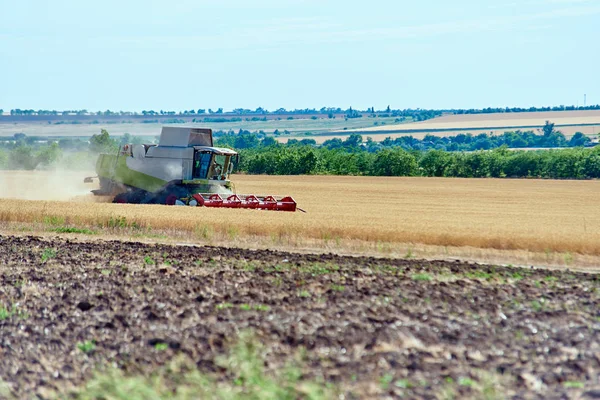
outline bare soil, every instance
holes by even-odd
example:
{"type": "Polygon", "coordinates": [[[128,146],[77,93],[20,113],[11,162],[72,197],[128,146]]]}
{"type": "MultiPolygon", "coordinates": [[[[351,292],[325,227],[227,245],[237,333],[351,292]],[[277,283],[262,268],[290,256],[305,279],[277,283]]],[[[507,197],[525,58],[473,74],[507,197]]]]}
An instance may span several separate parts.
{"type": "Polygon", "coordinates": [[[141,244],[115,241],[77,242],[66,240],[0,236],[0,303],[12,312],[0,321],[0,378],[10,385],[13,395],[20,398],[47,397],[49,392],[82,385],[100,365],[114,364],[130,372],[148,373],[180,354],[188,355],[204,373],[222,374],[214,359],[225,352],[230,341],[240,330],[251,329],[268,348],[267,368],[279,368],[301,348],[307,349],[305,374],[312,378],[321,376],[337,385],[347,398],[401,397],[414,398],[439,398],[450,389],[460,398],[481,396],[476,387],[499,384],[507,398],[572,398],[599,388],[600,354],[600,280],[598,275],[560,271],[489,266],[458,262],[362,258],[321,254],[311,255],[259,250],[141,244]],[[95,340],[95,350],[85,355],[76,344],[95,340]],[[169,344],[167,350],[156,350],[156,342],[169,344]]]}

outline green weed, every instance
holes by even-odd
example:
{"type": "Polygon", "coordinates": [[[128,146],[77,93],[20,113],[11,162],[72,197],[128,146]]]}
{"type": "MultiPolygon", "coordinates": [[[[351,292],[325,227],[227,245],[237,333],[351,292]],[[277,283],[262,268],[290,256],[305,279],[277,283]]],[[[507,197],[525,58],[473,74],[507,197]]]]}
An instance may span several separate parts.
{"type": "Polygon", "coordinates": [[[477,279],[488,280],[493,279],[494,275],[490,273],[482,271],[473,271],[475,272],[470,272],[466,274],[466,278],[467,277],[471,279],[477,279]]]}
{"type": "Polygon", "coordinates": [[[393,380],[394,377],[393,374],[389,373],[387,374],[386,374],[380,378],[380,385],[383,390],[387,390],[388,389],[390,384],[393,380]]]}
{"type": "Polygon", "coordinates": [[[333,284],[328,287],[333,291],[341,292],[345,290],[345,286],[343,285],[342,285],[333,284]]]}
{"type": "Polygon", "coordinates": [[[88,229],[83,228],[69,227],[65,226],[61,226],[51,229],[50,231],[58,233],[70,233],[85,234],[92,235],[97,234],[97,231],[93,231],[88,229]]]}
{"type": "Polygon", "coordinates": [[[154,345],[155,350],[159,351],[163,351],[168,349],[169,347],[170,346],[166,343],[160,342],[154,345]]]}
{"type": "Polygon", "coordinates": [[[57,252],[55,249],[51,248],[45,248],[42,253],[41,260],[44,263],[53,258],[56,257],[57,253],[57,252]]]}
{"type": "Polygon", "coordinates": [[[416,274],[414,274],[410,277],[414,280],[417,281],[430,281],[432,280],[432,276],[430,274],[424,273],[420,273],[416,274]]]}
{"type": "Polygon", "coordinates": [[[94,341],[86,340],[87,341],[77,343],[77,348],[82,352],[86,354],[90,354],[91,353],[95,350],[96,346],[95,342],[94,341]]]}
{"type": "Polygon", "coordinates": [[[127,375],[119,368],[110,368],[97,372],[87,384],[71,393],[72,398],[83,400],[101,399],[122,400],[163,399],[179,400],[190,399],[226,399],[231,400],[254,399],[281,399],[285,400],[300,399],[322,400],[334,398],[337,390],[324,384],[303,378],[302,365],[296,360],[286,367],[267,372],[265,368],[265,348],[251,333],[243,332],[229,350],[228,355],[217,358],[216,364],[225,370],[226,380],[219,379],[214,375],[201,373],[193,362],[183,357],[179,357],[166,366],[149,375],[127,375]]]}
{"type": "Polygon", "coordinates": [[[577,388],[581,389],[585,386],[583,382],[577,381],[567,381],[563,383],[563,387],[568,388],[577,388]]]}
{"type": "Polygon", "coordinates": [[[406,379],[399,379],[401,380],[397,380],[394,384],[396,387],[404,389],[409,389],[413,387],[413,385],[406,379]]]}
{"type": "Polygon", "coordinates": [[[461,386],[465,386],[470,387],[474,386],[475,383],[476,382],[471,379],[466,377],[460,377],[458,380],[458,384],[461,386]]]}
{"type": "Polygon", "coordinates": [[[314,277],[317,276],[329,274],[338,271],[340,267],[338,265],[326,263],[315,263],[299,267],[299,271],[303,273],[309,274],[314,277]]]}
{"type": "Polygon", "coordinates": [[[270,309],[270,307],[266,305],[256,304],[258,305],[242,304],[239,306],[240,310],[249,311],[249,310],[264,311],[269,311],[270,309]]]}
{"type": "Polygon", "coordinates": [[[145,256],[144,259],[144,263],[147,265],[154,265],[155,263],[155,261],[149,256],[145,256]]]}

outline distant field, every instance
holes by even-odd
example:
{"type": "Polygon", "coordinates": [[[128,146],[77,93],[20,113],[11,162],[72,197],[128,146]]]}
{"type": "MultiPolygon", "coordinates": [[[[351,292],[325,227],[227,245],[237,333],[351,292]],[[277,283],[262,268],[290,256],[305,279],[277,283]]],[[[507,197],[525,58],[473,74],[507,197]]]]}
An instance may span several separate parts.
{"type": "Polygon", "coordinates": [[[189,234],[191,238],[199,238],[207,232],[227,238],[262,237],[276,242],[301,243],[307,240],[347,241],[354,240],[372,244],[383,243],[416,243],[441,246],[468,246],[487,249],[524,250],[542,252],[568,252],[600,256],[600,209],[598,205],[600,181],[581,181],[360,177],[314,176],[234,176],[237,192],[246,193],[292,195],[308,213],[296,213],[175,207],[155,205],[123,205],[103,203],[89,203],[98,200],[86,193],[91,187],[80,182],[85,174],[51,174],[40,172],[8,172],[0,173],[0,182],[4,199],[0,199],[0,222],[41,222],[47,217],[61,217],[65,223],[91,227],[106,225],[111,218],[125,217],[127,222],[159,232],[173,230],[189,234]],[[27,201],[18,199],[46,199],[50,201],[27,201]]]}
{"type": "MultiPolygon", "coordinates": [[[[555,124],[557,129],[568,137],[579,131],[587,135],[594,136],[600,133],[600,110],[584,111],[478,114],[449,115],[421,122],[395,123],[396,118],[372,118],[366,117],[346,120],[342,118],[328,119],[330,118],[282,120],[225,122],[219,123],[185,123],[186,126],[208,127],[214,130],[237,130],[261,131],[272,133],[278,129],[282,134],[286,129],[290,134],[277,136],[277,140],[285,143],[290,139],[311,138],[320,143],[333,138],[345,138],[354,132],[379,142],[387,137],[396,137],[410,135],[417,138],[422,138],[428,134],[438,136],[454,136],[461,133],[470,133],[474,135],[482,133],[498,135],[510,130],[539,130],[547,119],[555,124]]],[[[107,129],[111,135],[129,134],[150,137],[158,136],[163,125],[159,123],[128,123],[70,124],[44,124],[39,122],[0,123],[0,136],[11,136],[18,132],[33,136],[68,137],[89,137],[100,132],[100,129],[107,129]]]]}
{"type": "MultiPolygon", "coordinates": [[[[278,130],[282,133],[285,129],[290,132],[292,136],[298,134],[304,135],[309,132],[313,134],[322,134],[333,130],[356,129],[361,129],[373,126],[375,120],[379,123],[394,124],[395,118],[360,118],[345,120],[341,118],[330,119],[325,117],[316,120],[308,119],[249,121],[210,123],[199,123],[169,124],[169,126],[176,126],[180,125],[212,128],[214,130],[232,130],[237,131],[241,129],[252,131],[262,130],[268,133],[278,130]]],[[[109,124],[105,123],[93,124],[52,124],[26,123],[0,123],[0,136],[11,136],[17,133],[24,133],[30,136],[42,136],[89,137],[100,132],[100,129],[106,129],[111,135],[121,135],[125,133],[143,136],[154,136],[159,135],[163,124],[151,123],[123,123],[109,124]]]]}
{"type": "MultiPolygon", "coordinates": [[[[399,124],[383,124],[379,122],[377,126],[343,130],[335,130],[312,137],[319,143],[334,138],[343,139],[354,132],[366,137],[370,137],[375,141],[381,141],[388,137],[394,138],[409,135],[421,139],[427,135],[442,136],[447,137],[467,133],[474,135],[485,133],[495,135],[499,135],[511,130],[533,130],[541,133],[541,129],[546,121],[550,121],[568,138],[578,132],[593,136],[600,134],[600,110],[582,111],[544,112],[447,115],[437,118],[419,122],[411,122],[399,124]]],[[[291,138],[281,137],[279,141],[286,142],[291,138]]]]}
{"type": "Polygon", "coordinates": [[[583,111],[546,112],[514,113],[476,114],[449,115],[425,121],[410,123],[409,124],[378,126],[365,129],[365,131],[387,131],[399,129],[404,130],[418,130],[461,129],[469,128],[473,129],[536,126],[542,127],[546,121],[550,121],[558,125],[578,125],[583,124],[600,125],[600,110],[583,111]]]}
{"type": "MultiPolygon", "coordinates": [[[[471,129],[441,130],[420,131],[416,132],[398,131],[368,131],[364,130],[356,131],[333,132],[310,137],[320,144],[328,140],[335,138],[339,138],[345,140],[349,134],[356,133],[361,134],[365,140],[368,136],[378,143],[388,137],[395,138],[409,135],[419,139],[423,139],[427,135],[442,137],[449,137],[461,134],[470,134],[474,136],[484,133],[491,135],[502,135],[504,132],[518,129],[523,130],[532,130],[537,133],[541,134],[541,127],[537,128],[530,128],[513,127],[500,129],[471,129]]],[[[578,131],[589,136],[595,136],[600,134],[600,124],[596,125],[578,126],[558,126],[554,129],[561,131],[568,139],[578,131]]],[[[278,140],[283,143],[287,143],[288,139],[300,139],[305,137],[279,137],[278,140]]],[[[409,125],[414,126],[414,124],[406,124],[409,125]]]]}

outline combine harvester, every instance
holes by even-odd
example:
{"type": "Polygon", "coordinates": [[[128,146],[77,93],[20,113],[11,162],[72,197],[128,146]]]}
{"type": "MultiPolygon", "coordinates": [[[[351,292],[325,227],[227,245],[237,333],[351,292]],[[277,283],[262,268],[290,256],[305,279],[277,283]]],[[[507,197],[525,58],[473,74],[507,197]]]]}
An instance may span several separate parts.
{"type": "Polygon", "coordinates": [[[184,127],[163,127],[158,145],[146,145],[126,144],[120,147],[117,154],[100,154],[96,164],[97,177],[86,177],[84,182],[92,182],[94,178],[99,178],[100,188],[92,191],[95,195],[106,196],[114,196],[113,203],[156,204],[199,206],[225,208],[239,208],[284,211],[297,211],[297,204],[291,196],[282,197],[257,195],[239,195],[235,193],[234,186],[229,177],[239,159],[238,153],[230,149],[213,147],[212,129],[204,129],[184,127]]]}

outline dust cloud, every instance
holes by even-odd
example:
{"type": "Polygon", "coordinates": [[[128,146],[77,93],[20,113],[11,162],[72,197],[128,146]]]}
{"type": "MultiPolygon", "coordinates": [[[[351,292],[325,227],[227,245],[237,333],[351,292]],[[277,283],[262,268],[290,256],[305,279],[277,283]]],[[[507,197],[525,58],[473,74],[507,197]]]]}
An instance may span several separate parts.
{"type": "Polygon", "coordinates": [[[0,198],[31,200],[48,200],[71,201],[97,202],[102,200],[95,197],[90,191],[99,187],[96,178],[93,183],[84,183],[84,178],[88,176],[95,176],[95,172],[78,172],[59,170],[36,170],[32,171],[0,171],[0,198]]]}

